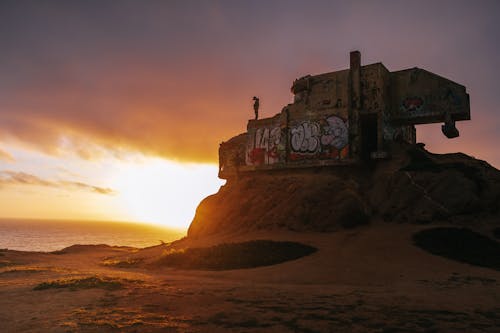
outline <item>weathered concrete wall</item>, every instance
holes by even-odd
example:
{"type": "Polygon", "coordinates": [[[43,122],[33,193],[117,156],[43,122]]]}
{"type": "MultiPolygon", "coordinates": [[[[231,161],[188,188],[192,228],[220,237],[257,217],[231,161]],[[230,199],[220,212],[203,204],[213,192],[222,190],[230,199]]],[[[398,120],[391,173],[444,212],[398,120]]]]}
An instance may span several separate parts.
{"type": "Polygon", "coordinates": [[[404,124],[417,124],[436,123],[445,122],[447,112],[454,121],[470,119],[470,114],[469,97],[464,86],[458,84],[442,77],[419,68],[413,68],[391,73],[391,80],[392,108],[394,112],[392,116],[393,122],[404,124]]]}
{"type": "Polygon", "coordinates": [[[284,125],[283,114],[279,114],[274,117],[261,120],[250,120],[248,126],[248,133],[246,145],[245,164],[258,166],[265,165],[270,165],[280,163],[285,163],[286,159],[286,132],[284,129],[284,125]]]}
{"type": "Polygon", "coordinates": [[[388,105],[390,84],[390,73],[383,64],[379,63],[363,66],[361,69],[361,111],[371,113],[373,112],[378,113],[389,109],[390,105],[388,105]]]}
{"type": "Polygon", "coordinates": [[[295,94],[295,102],[286,106],[281,113],[271,118],[249,121],[245,165],[253,166],[300,163],[307,160],[338,160],[347,158],[349,151],[348,90],[349,70],[309,77],[304,77],[295,82],[292,90],[295,94]]]}
{"type": "Polygon", "coordinates": [[[237,173],[240,166],[244,164],[245,158],[245,145],[247,141],[247,133],[243,133],[230,139],[229,141],[221,143],[219,149],[219,178],[225,179],[237,173]]]}
{"type": "Polygon", "coordinates": [[[293,104],[288,106],[292,117],[300,116],[303,117],[303,115],[297,115],[297,113],[302,113],[306,110],[317,112],[332,111],[339,112],[343,112],[347,118],[347,108],[349,104],[349,94],[348,90],[349,80],[349,69],[340,71],[305,77],[295,81],[292,87],[292,92],[295,96],[293,104]]]}
{"type": "Polygon", "coordinates": [[[350,69],[312,76],[308,75],[294,81],[291,90],[294,95],[294,102],[284,107],[280,113],[270,118],[248,121],[247,133],[221,145],[221,175],[230,175],[239,172],[275,168],[290,168],[306,166],[318,166],[351,163],[376,158],[387,158],[393,141],[415,143],[416,137],[415,124],[438,122],[446,122],[442,132],[449,138],[459,136],[454,121],[470,119],[469,99],[464,87],[451,81],[421,69],[416,68],[390,73],[381,62],[361,67],[361,56],[358,50],[350,53],[350,69]]]}
{"type": "Polygon", "coordinates": [[[391,96],[393,92],[391,90],[393,83],[391,74],[383,64],[379,63],[369,65],[363,66],[361,72],[361,105],[360,115],[376,115],[377,119],[377,151],[386,151],[392,141],[403,141],[409,143],[415,143],[416,139],[415,127],[411,124],[405,124],[393,122],[394,117],[400,113],[393,108],[391,96]]]}
{"type": "Polygon", "coordinates": [[[297,162],[306,160],[321,159],[339,160],[347,158],[349,150],[348,139],[348,120],[333,112],[325,115],[320,114],[309,117],[297,117],[286,122],[286,112],[280,117],[271,118],[275,121],[264,124],[256,124],[250,127],[248,131],[245,165],[252,166],[272,165],[297,162]]]}
{"type": "Polygon", "coordinates": [[[325,159],[338,160],[347,158],[349,150],[348,123],[347,117],[342,117],[333,112],[329,114],[306,118],[292,120],[290,123],[289,138],[290,136],[290,148],[289,161],[292,162],[304,160],[319,159],[325,159]]]}

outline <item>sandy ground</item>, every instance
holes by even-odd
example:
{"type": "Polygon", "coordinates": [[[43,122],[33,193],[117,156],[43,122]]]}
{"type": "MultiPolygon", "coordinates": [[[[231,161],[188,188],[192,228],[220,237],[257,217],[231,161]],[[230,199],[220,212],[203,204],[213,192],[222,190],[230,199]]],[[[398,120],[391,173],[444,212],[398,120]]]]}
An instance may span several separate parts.
{"type": "Polygon", "coordinates": [[[0,332],[500,332],[500,272],[457,262],[429,254],[411,244],[411,235],[426,226],[411,225],[377,224],[356,229],[324,234],[315,233],[266,232],[198,240],[182,241],[172,246],[163,245],[142,250],[101,246],[75,247],[61,254],[0,251],[0,332]],[[241,241],[250,239],[266,239],[298,241],[317,247],[319,251],[307,257],[268,267],[225,271],[194,271],[151,266],[152,260],[173,247],[202,246],[228,241],[241,241]],[[70,288],[33,290],[38,284],[59,279],[78,279],[93,276],[116,278],[123,286],[111,290],[99,288],[79,289],[70,288]],[[146,265],[124,268],[102,265],[107,260],[128,260],[140,257],[146,265]]]}

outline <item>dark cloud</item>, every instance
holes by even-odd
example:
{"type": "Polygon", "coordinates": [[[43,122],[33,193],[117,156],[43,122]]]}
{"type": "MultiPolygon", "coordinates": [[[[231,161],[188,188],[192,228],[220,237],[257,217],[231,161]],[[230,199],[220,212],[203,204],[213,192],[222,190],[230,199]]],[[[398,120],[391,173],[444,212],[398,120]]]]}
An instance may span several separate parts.
{"type": "MultiPolygon", "coordinates": [[[[291,100],[289,89],[294,77],[348,68],[348,51],[361,49],[364,64],[381,61],[391,70],[418,66],[440,74],[465,85],[470,92],[473,122],[464,126],[460,143],[473,142],[471,154],[481,150],[482,158],[488,159],[496,153],[495,143],[500,139],[500,118],[496,115],[497,95],[496,81],[500,73],[500,45],[497,41],[497,33],[500,29],[500,3],[493,1],[470,2],[462,1],[375,2],[371,1],[213,1],[207,2],[163,1],[1,1],[0,9],[0,140],[14,140],[51,154],[71,152],[87,159],[101,156],[103,149],[116,152],[134,150],[175,159],[215,162],[219,142],[245,130],[246,122],[252,115],[251,96],[261,96],[262,116],[272,116],[291,100]]],[[[439,145],[446,139],[426,134],[424,129],[423,137],[439,145]]]]}
{"type": "Polygon", "coordinates": [[[62,189],[69,190],[81,190],[93,192],[100,194],[109,195],[116,194],[112,189],[108,188],[99,187],[80,182],[70,181],[54,181],[43,179],[37,176],[28,173],[8,170],[3,170],[5,171],[0,171],[0,186],[15,185],[25,185],[49,187],[62,189]]]}

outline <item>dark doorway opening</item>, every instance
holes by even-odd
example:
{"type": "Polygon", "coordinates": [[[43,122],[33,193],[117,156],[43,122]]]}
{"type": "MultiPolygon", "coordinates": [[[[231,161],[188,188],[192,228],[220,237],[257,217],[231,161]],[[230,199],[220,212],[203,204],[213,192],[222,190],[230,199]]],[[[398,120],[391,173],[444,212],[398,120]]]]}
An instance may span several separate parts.
{"type": "Polygon", "coordinates": [[[366,160],[370,159],[371,153],[377,151],[378,133],[377,129],[378,127],[377,114],[366,114],[360,115],[361,135],[361,157],[366,160]]]}

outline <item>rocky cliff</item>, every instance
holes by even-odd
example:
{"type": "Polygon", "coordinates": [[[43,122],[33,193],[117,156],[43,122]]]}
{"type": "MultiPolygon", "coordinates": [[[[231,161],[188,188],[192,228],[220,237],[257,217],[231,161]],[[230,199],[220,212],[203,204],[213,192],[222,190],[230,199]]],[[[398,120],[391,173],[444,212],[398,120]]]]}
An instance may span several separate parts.
{"type": "Polygon", "coordinates": [[[261,229],[284,229],[300,231],[331,231],[341,228],[350,228],[379,219],[396,222],[427,223],[442,221],[468,223],[497,216],[500,211],[500,171],[485,162],[460,153],[448,154],[433,154],[425,150],[423,144],[411,145],[402,144],[393,148],[392,159],[353,166],[295,169],[247,173],[231,179],[215,194],[204,199],[198,207],[188,232],[189,238],[221,233],[235,233],[261,229]]]}

